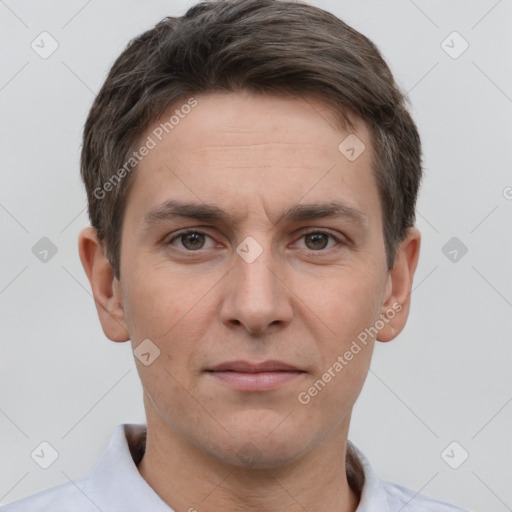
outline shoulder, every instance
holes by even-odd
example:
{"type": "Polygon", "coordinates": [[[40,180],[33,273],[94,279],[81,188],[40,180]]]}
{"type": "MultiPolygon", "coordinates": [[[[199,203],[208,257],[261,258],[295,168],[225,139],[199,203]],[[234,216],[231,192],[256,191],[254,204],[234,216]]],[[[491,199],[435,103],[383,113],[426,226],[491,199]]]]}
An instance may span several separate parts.
{"type": "Polygon", "coordinates": [[[424,496],[418,492],[397,484],[381,480],[377,476],[368,460],[361,450],[348,440],[347,447],[347,476],[352,487],[358,490],[361,497],[357,512],[395,512],[403,509],[409,512],[468,512],[468,511],[450,504],[424,496]]]}
{"type": "Polygon", "coordinates": [[[21,499],[9,504],[0,507],[0,512],[30,512],[34,511],[43,512],[99,512],[94,503],[88,498],[85,493],[88,483],[88,477],[83,477],[72,482],[68,482],[21,499]]]}
{"type": "Polygon", "coordinates": [[[407,504],[407,511],[414,512],[469,512],[466,510],[444,502],[429,498],[410,489],[404,487],[400,485],[388,482],[381,482],[382,489],[386,496],[389,505],[394,511],[397,506],[405,507],[407,504]]]}

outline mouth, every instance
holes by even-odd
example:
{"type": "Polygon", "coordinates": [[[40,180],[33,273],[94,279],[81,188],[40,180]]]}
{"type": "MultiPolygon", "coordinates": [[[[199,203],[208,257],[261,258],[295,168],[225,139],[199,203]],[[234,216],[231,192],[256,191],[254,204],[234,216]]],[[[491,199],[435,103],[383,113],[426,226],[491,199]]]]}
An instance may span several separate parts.
{"type": "Polygon", "coordinates": [[[248,391],[252,392],[263,391],[269,391],[283,386],[303,376],[306,372],[292,365],[279,361],[272,360],[258,363],[253,363],[245,361],[232,361],[223,363],[205,371],[222,384],[241,391],[248,391]]]}

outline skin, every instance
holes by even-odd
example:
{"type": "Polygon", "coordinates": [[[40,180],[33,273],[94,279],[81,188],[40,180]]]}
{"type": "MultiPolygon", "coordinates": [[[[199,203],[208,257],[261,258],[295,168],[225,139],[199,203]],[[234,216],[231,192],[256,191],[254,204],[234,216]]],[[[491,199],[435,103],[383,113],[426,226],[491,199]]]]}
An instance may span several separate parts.
{"type": "MultiPolygon", "coordinates": [[[[348,484],[345,469],[346,444],[352,409],[368,372],[375,339],[371,340],[306,406],[298,402],[299,393],[309,389],[364,330],[399,302],[401,309],[378,333],[376,340],[390,342],[404,327],[409,311],[411,286],[419,255],[421,233],[412,227],[397,251],[393,269],[387,270],[379,198],[372,170],[371,140],[367,127],[357,119],[352,131],[342,130],[329,108],[319,100],[240,93],[197,95],[198,106],[144,158],[136,170],[123,221],[120,282],[115,278],[93,228],[84,228],[79,237],[79,254],[91,285],[104,334],[116,343],[131,340],[133,349],[148,337],[162,352],[149,367],[135,359],[143,387],[148,430],[146,454],[137,469],[163,500],[178,512],[196,509],[200,512],[239,510],[345,512],[356,510],[359,498],[348,484]],[[233,389],[204,371],[216,364],[237,359],[254,362],[276,359],[303,369],[304,373],[273,391],[250,392],[233,389]],[[217,205],[234,217],[224,222],[175,217],[147,228],[143,219],[149,210],[169,199],[217,205]],[[364,214],[366,221],[360,225],[345,218],[310,218],[303,220],[282,220],[282,216],[292,205],[341,201],[364,214]],[[337,148],[349,133],[355,133],[367,149],[352,163],[337,148]],[[262,253],[249,264],[235,250],[250,235],[261,245],[262,253]],[[206,234],[203,247],[196,250],[198,238],[176,236],[186,227],[206,234]],[[311,230],[338,237],[305,237],[311,230]],[[254,457],[240,458],[249,443],[254,457]]],[[[157,121],[139,138],[142,142],[161,121],[157,121]]],[[[168,119],[176,105],[161,118],[168,119]]]]}

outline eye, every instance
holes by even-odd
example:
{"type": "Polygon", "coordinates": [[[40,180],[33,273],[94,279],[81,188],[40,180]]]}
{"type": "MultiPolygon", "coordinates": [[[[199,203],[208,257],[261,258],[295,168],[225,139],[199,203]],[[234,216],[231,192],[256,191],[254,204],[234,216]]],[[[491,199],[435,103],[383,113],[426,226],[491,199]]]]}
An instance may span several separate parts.
{"type": "Polygon", "coordinates": [[[188,251],[195,251],[208,248],[213,247],[215,243],[212,238],[204,233],[197,231],[187,231],[179,234],[174,237],[168,242],[170,245],[174,245],[181,249],[188,251]],[[205,246],[209,239],[211,243],[207,246],[205,246]]]}
{"type": "MultiPolygon", "coordinates": [[[[188,252],[192,252],[215,247],[215,241],[208,235],[200,231],[194,230],[189,230],[178,234],[169,240],[168,244],[188,252]]],[[[340,239],[329,233],[321,231],[314,231],[303,235],[299,240],[299,248],[315,251],[321,251],[330,249],[342,243],[340,239]]]]}
{"type": "Polygon", "coordinates": [[[304,245],[306,249],[316,251],[320,251],[325,249],[329,249],[340,243],[340,240],[332,235],[332,234],[320,231],[314,231],[306,234],[302,236],[300,240],[304,240],[304,245]]]}

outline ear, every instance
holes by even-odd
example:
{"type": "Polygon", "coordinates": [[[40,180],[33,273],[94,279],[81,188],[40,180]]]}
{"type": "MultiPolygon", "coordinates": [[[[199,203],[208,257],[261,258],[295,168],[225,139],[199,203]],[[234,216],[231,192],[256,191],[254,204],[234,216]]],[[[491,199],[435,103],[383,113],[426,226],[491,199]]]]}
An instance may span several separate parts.
{"type": "Polygon", "coordinates": [[[404,328],[409,314],[413,279],[419,257],[421,238],[421,234],[417,228],[409,228],[406,237],[399,246],[396,252],[394,266],[389,272],[386,291],[386,299],[382,306],[380,318],[385,325],[379,332],[376,339],[382,342],[388,342],[395,338],[404,328]]]}
{"type": "Polygon", "coordinates": [[[79,235],[79,253],[82,264],[90,283],[96,307],[103,331],[110,340],[117,342],[124,342],[130,339],[126,324],[119,281],[114,276],[112,268],[104,253],[102,244],[98,239],[96,229],[89,227],[82,230],[79,235]]]}

